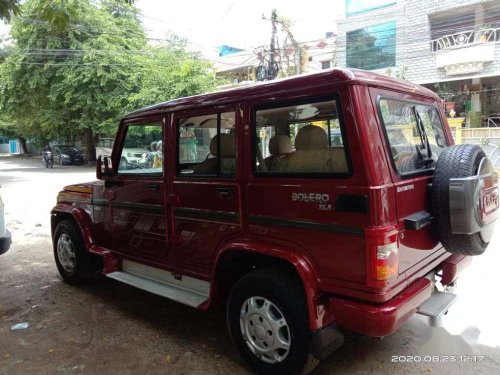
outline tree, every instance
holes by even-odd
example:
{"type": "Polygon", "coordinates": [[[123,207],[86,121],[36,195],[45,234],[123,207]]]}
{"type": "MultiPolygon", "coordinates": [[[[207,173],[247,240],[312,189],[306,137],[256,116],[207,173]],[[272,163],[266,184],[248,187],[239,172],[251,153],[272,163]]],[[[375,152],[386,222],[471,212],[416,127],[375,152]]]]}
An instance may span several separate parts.
{"type": "Polygon", "coordinates": [[[13,15],[14,16],[20,14],[19,0],[0,0],[0,20],[10,21],[13,15]]]}
{"type": "Polygon", "coordinates": [[[209,63],[201,58],[199,54],[188,50],[186,45],[186,41],[174,35],[168,35],[168,46],[146,48],[145,53],[141,58],[140,91],[130,96],[130,103],[132,108],[137,108],[177,98],[214,90],[218,86],[215,77],[215,72],[209,63]]]}
{"type": "Polygon", "coordinates": [[[28,0],[23,5],[23,19],[14,19],[11,32],[15,45],[15,52],[10,54],[0,68],[1,75],[0,92],[0,108],[10,121],[12,131],[23,137],[46,139],[74,134],[84,134],[89,158],[93,159],[94,134],[110,127],[128,107],[128,93],[138,91],[137,60],[128,52],[144,48],[146,39],[136,11],[121,9],[130,5],[112,0],[101,1],[99,8],[87,0],[68,0],[65,7],[61,7],[58,1],[51,2],[28,0]],[[52,8],[47,8],[47,4],[54,4],[52,8]],[[43,13],[45,18],[36,18],[43,13]],[[114,12],[123,10],[119,15],[114,12]]]}
{"type": "Polygon", "coordinates": [[[23,18],[13,18],[11,33],[14,43],[4,62],[0,66],[0,114],[4,119],[4,130],[23,138],[36,138],[42,140],[83,137],[90,160],[94,158],[94,141],[99,134],[115,135],[119,118],[132,109],[157,102],[207,91],[216,87],[209,64],[196,54],[187,50],[185,41],[171,35],[165,45],[153,47],[146,46],[146,37],[136,8],[121,0],[64,0],[66,7],[60,7],[62,0],[48,2],[37,0],[27,0],[22,4],[23,18]],[[47,3],[54,5],[47,8],[47,3]]]}

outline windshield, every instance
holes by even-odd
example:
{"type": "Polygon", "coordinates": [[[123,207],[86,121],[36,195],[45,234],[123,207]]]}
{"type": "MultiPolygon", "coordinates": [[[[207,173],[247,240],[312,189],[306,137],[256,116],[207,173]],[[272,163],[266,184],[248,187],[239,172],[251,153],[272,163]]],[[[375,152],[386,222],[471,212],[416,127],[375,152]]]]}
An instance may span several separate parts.
{"type": "Polygon", "coordinates": [[[444,135],[443,128],[437,109],[435,107],[422,103],[417,103],[385,98],[379,100],[379,108],[395,167],[399,173],[405,174],[434,168],[438,156],[447,145],[444,135]]]}
{"type": "Polygon", "coordinates": [[[73,152],[78,152],[78,151],[75,147],[69,146],[59,146],[59,148],[62,153],[73,152]]]}

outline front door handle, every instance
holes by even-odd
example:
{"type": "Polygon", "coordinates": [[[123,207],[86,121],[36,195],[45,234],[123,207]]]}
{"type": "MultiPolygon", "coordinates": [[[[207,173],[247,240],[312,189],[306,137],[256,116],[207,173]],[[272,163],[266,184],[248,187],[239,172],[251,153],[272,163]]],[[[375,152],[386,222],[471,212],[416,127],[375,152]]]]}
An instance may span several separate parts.
{"type": "Polygon", "coordinates": [[[229,187],[217,187],[217,194],[219,198],[228,198],[232,197],[233,193],[233,188],[229,187]]]}
{"type": "Polygon", "coordinates": [[[160,186],[159,184],[152,183],[148,184],[148,186],[149,190],[156,192],[158,192],[160,190],[160,186]]]}

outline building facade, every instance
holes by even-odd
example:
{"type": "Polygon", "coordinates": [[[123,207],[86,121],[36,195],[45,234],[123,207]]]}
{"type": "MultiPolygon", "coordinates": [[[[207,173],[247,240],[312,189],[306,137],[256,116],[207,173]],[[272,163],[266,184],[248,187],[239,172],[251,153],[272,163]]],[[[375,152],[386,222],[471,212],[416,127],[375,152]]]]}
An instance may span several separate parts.
{"type": "MultiPolygon", "coordinates": [[[[324,38],[317,39],[298,43],[302,54],[301,59],[300,70],[297,66],[297,61],[294,60],[295,48],[281,49],[278,48],[276,53],[278,61],[280,61],[279,68],[283,72],[278,73],[278,76],[289,75],[282,73],[287,70],[291,71],[295,74],[310,73],[328,69],[336,65],[337,61],[336,56],[336,45],[337,37],[332,33],[327,33],[324,38]]],[[[263,46],[253,50],[245,50],[227,54],[218,57],[213,63],[216,70],[217,77],[225,79],[230,82],[228,85],[236,85],[250,83],[259,80],[258,75],[259,66],[266,66],[269,50],[269,46],[263,46]]]]}
{"type": "Polygon", "coordinates": [[[346,17],[338,22],[338,65],[378,71],[392,75],[401,76],[410,81],[421,84],[435,91],[447,101],[447,114],[465,117],[467,126],[500,126],[500,1],[462,0],[374,0],[370,1],[346,0],[346,17]]]}

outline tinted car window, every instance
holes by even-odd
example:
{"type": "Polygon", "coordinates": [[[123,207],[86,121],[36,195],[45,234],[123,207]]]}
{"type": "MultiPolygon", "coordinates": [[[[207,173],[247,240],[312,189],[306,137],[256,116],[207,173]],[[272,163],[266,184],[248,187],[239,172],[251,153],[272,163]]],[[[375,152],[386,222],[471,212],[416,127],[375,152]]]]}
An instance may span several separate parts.
{"type": "Polygon", "coordinates": [[[120,151],[120,157],[118,169],[118,174],[162,175],[163,171],[163,164],[164,149],[162,140],[163,138],[163,130],[162,126],[159,122],[158,124],[145,124],[131,125],[127,126],[126,135],[124,142],[120,151]]]}
{"type": "Polygon", "coordinates": [[[422,103],[415,103],[392,99],[381,98],[379,102],[379,108],[389,145],[394,164],[400,174],[406,174],[414,172],[433,168],[436,160],[443,148],[447,146],[441,121],[436,108],[422,103]],[[428,151],[427,140],[430,147],[430,152],[428,151]]]}
{"type": "Polygon", "coordinates": [[[234,112],[225,112],[193,117],[183,118],[178,120],[178,171],[180,175],[187,176],[205,175],[212,176],[234,176],[236,173],[236,149],[235,126],[235,116],[234,112]]]}
{"type": "Polygon", "coordinates": [[[338,104],[336,100],[306,102],[295,105],[285,105],[257,110],[255,116],[255,166],[258,173],[267,174],[344,174],[349,172],[338,104]]]}

